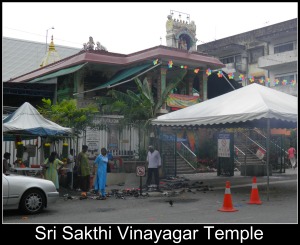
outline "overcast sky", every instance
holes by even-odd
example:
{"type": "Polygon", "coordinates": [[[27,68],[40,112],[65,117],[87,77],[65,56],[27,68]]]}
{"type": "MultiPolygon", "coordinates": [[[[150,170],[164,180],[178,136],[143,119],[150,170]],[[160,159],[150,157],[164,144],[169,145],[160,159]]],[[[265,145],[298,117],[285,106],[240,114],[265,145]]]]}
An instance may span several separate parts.
{"type": "Polygon", "coordinates": [[[129,2],[125,3],[119,2],[61,3],[56,2],[40,3],[24,3],[2,2],[2,36],[35,41],[46,43],[47,28],[55,27],[48,30],[48,44],[53,34],[55,44],[82,48],[84,43],[88,41],[89,36],[92,36],[95,42],[99,41],[104,46],[111,52],[127,54],[160,45],[166,45],[166,22],[171,10],[182,12],[182,19],[186,20],[186,14],[190,14],[190,20],[194,20],[197,28],[196,35],[197,45],[256,29],[298,17],[298,2],[272,3],[268,2],[262,3],[255,2],[241,3],[219,3],[173,2],[154,3],[154,2],[141,3],[129,2]]]}

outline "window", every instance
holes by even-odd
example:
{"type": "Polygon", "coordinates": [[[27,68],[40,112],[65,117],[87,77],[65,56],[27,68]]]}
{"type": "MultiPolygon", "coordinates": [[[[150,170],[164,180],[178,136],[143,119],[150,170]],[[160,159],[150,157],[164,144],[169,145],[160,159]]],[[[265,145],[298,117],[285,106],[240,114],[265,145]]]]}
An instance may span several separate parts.
{"type": "Polygon", "coordinates": [[[234,55],[232,56],[220,58],[220,60],[223,64],[236,63],[241,63],[241,55],[234,55]]]}
{"type": "Polygon", "coordinates": [[[249,51],[250,55],[250,59],[249,63],[251,64],[256,63],[258,62],[258,58],[262,56],[264,56],[264,48],[262,47],[258,47],[260,48],[250,49],[249,51]]]}
{"type": "Polygon", "coordinates": [[[241,63],[241,55],[237,55],[236,57],[235,55],[235,62],[237,63],[241,63]]]}
{"type": "Polygon", "coordinates": [[[224,64],[234,64],[234,68],[238,70],[242,70],[242,56],[240,55],[232,55],[232,56],[220,58],[220,61],[224,64]]]}
{"type": "Polygon", "coordinates": [[[274,54],[279,53],[280,53],[293,50],[294,49],[294,45],[291,41],[291,43],[279,44],[281,45],[274,46],[274,54]]]}
{"type": "Polygon", "coordinates": [[[296,81],[297,83],[297,74],[295,73],[293,74],[289,74],[279,75],[275,76],[275,81],[274,85],[277,86],[281,86],[286,85],[282,83],[285,79],[286,83],[287,84],[291,84],[292,80],[296,81]],[[276,81],[277,79],[278,83],[276,83],[276,81]]]}
{"type": "Polygon", "coordinates": [[[235,55],[235,65],[236,69],[241,70],[242,70],[242,60],[241,55],[237,55],[236,57],[235,55]]]}
{"type": "Polygon", "coordinates": [[[224,64],[229,64],[233,63],[235,64],[235,68],[237,69],[241,69],[242,63],[242,56],[240,55],[231,55],[233,56],[223,57],[225,58],[220,58],[220,61],[224,64]]]}
{"type": "Polygon", "coordinates": [[[233,63],[234,63],[234,56],[232,56],[231,57],[223,58],[219,60],[224,64],[233,63]]]}

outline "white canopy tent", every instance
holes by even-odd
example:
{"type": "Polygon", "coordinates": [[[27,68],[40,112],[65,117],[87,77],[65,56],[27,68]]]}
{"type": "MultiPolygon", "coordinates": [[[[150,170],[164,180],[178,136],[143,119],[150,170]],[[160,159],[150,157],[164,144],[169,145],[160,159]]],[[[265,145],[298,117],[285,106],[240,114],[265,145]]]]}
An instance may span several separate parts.
{"type": "Polygon", "coordinates": [[[30,103],[26,102],[21,106],[13,113],[7,117],[3,119],[3,132],[4,136],[19,135],[24,135],[28,137],[33,136],[31,137],[44,136],[68,136],[72,134],[72,128],[63,127],[49,120],[44,118],[30,103]]]}
{"type": "Polygon", "coordinates": [[[297,106],[297,97],[263,86],[256,84],[252,84],[214,98],[188,107],[183,109],[160,116],[156,119],[152,120],[152,125],[163,126],[194,126],[215,127],[238,126],[247,124],[251,126],[260,127],[266,127],[265,123],[266,119],[271,119],[271,127],[285,128],[296,127],[298,115],[297,106]]]}
{"type": "MultiPolygon", "coordinates": [[[[151,124],[155,126],[188,127],[210,127],[217,128],[250,127],[254,127],[267,128],[267,152],[269,151],[270,128],[296,128],[298,119],[297,97],[257,84],[252,84],[244,87],[192,106],[173,112],[160,116],[152,120],[151,124]]],[[[268,170],[269,160],[269,154],[267,153],[267,168],[268,186],[269,184],[269,174],[268,170]]]]}
{"type": "Polygon", "coordinates": [[[33,139],[39,137],[67,137],[72,136],[72,129],[67,127],[63,127],[45,118],[44,118],[30,103],[26,102],[21,106],[13,113],[3,119],[3,137],[4,141],[14,141],[19,135],[23,139],[33,139]]]}

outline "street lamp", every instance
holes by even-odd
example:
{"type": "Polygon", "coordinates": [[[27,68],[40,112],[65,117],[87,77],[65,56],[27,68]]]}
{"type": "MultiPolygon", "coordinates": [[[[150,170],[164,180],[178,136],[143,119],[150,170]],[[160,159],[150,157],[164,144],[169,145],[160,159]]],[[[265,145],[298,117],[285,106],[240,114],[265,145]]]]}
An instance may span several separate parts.
{"type": "Polygon", "coordinates": [[[47,40],[48,34],[48,30],[53,29],[55,28],[53,27],[49,28],[46,30],[46,54],[47,52],[47,40]]]}

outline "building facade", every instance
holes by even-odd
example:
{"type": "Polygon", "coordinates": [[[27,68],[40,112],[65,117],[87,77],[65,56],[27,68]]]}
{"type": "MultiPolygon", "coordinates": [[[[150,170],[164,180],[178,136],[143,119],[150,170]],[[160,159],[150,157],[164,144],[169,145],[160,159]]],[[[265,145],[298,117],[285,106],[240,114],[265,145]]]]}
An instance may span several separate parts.
{"type": "MultiPolygon", "coordinates": [[[[21,75],[10,79],[3,83],[5,88],[10,88],[20,84],[34,87],[51,86],[51,93],[45,96],[55,102],[65,99],[77,99],[78,107],[83,107],[88,104],[95,103],[95,97],[106,96],[109,89],[113,89],[125,92],[127,89],[138,92],[133,78],[139,78],[142,82],[146,77],[149,83],[155,100],[160,100],[167,86],[180,77],[180,84],[172,94],[172,98],[160,108],[159,114],[167,113],[173,109],[181,108],[207,99],[207,75],[205,71],[209,68],[218,70],[224,66],[218,59],[195,51],[195,32],[192,31],[195,25],[176,21],[171,32],[176,45],[165,46],[161,45],[126,55],[122,54],[109,52],[100,45],[95,46],[91,36],[81,51],[50,64],[39,67],[21,75]]],[[[118,119],[112,115],[108,115],[105,120],[110,131],[87,129],[85,138],[81,137],[77,145],[88,144],[93,152],[101,147],[106,147],[117,154],[132,152],[137,153],[141,150],[140,142],[144,142],[139,133],[140,129],[133,128],[129,130],[117,131],[118,119]]],[[[6,102],[14,103],[12,94],[8,95],[4,100],[5,106],[14,106],[6,102]]],[[[27,101],[33,98],[27,96],[27,101]]]]}
{"type": "MultiPolygon", "coordinates": [[[[112,88],[120,91],[135,90],[136,86],[133,79],[137,77],[142,81],[146,78],[151,86],[151,90],[156,100],[160,99],[165,88],[177,78],[181,76],[181,83],[171,95],[168,102],[161,107],[160,114],[167,113],[174,109],[188,106],[224,93],[223,91],[216,95],[208,96],[208,82],[211,70],[222,70],[244,86],[256,82],[297,96],[297,20],[291,20],[219,40],[198,46],[196,52],[196,26],[194,22],[178,20],[170,13],[166,23],[166,40],[167,46],[156,46],[127,55],[109,52],[98,43],[96,48],[91,36],[82,49],[66,56],[56,47],[61,59],[53,63],[40,66],[45,53],[40,57],[34,68],[20,73],[15,72],[10,75],[4,75],[10,79],[4,79],[4,106],[20,106],[12,103],[32,100],[32,94],[28,96],[27,91],[35,91],[37,96],[48,98],[55,102],[76,97],[79,107],[95,102],[94,98],[104,96],[112,88]],[[24,93],[23,98],[18,94],[21,89],[24,93]]],[[[130,152],[137,153],[140,149],[140,141],[139,130],[135,128],[128,130],[118,131],[117,127],[119,118],[114,115],[108,115],[105,119],[99,118],[109,126],[110,131],[87,129],[85,138],[80,138],[76,145],[88,144],[92,155],[99,152],[100,147],[107,147],[117,155],[130,152]]],[[[186,130],[178,133],[177,137],[187,138],[191,149],[195,152],[201,143],[205,146],[207,136],[201,132],[186,130]]],[[[221,86],[219,76],[215,75],[217,83],[210,85],[214,90],[221,86]]],[[[6,148],[13,148],[12,144],[7,143],[6,148]]],[[[225,81],[229,91],[233,88],[225,81]]],[[[24,57],[22,62],[26,62],[29,57],[24,57]]],[[[39,98],[32,103],[35,107],[39,98]]],[[[3,59],[9,58],[7,53],[3,59]]]]}
{"type": "Polygon", "coordinates": [[[287,21],[257,29],[197,46],[197,50],[219,58],[226,66],[222,70],[229,74],[233,74],[236,81],[240,81],[244,85],[250,84],[255,82],[295,96],[298,95],[297,89],[298,75],[297,62],[298,64],[297,29],[297,25],[298,19],[292,19],[287,21]]]}

